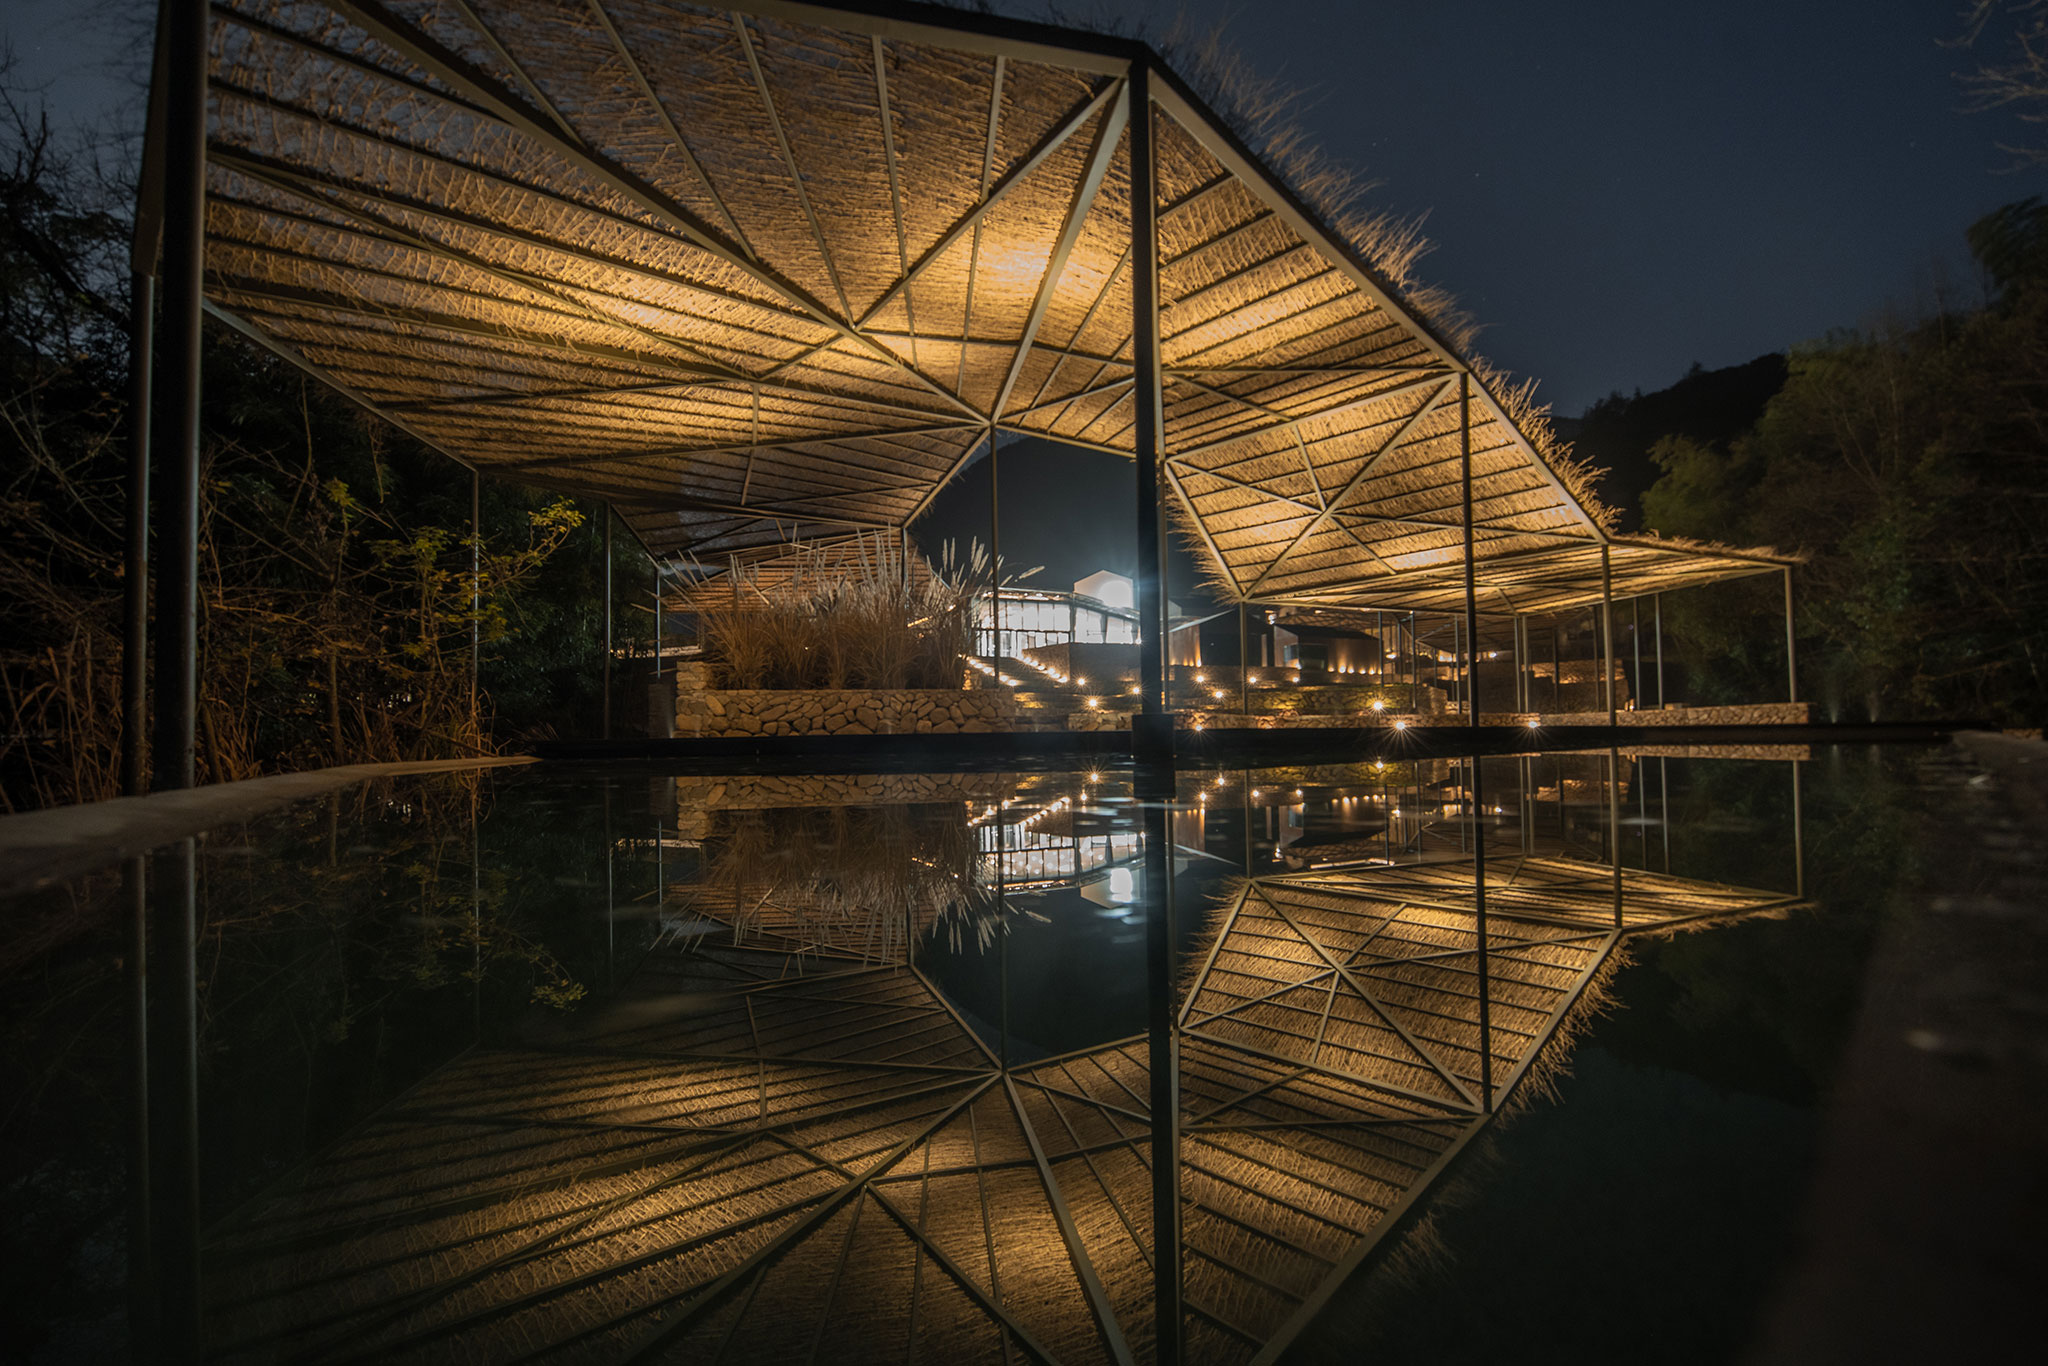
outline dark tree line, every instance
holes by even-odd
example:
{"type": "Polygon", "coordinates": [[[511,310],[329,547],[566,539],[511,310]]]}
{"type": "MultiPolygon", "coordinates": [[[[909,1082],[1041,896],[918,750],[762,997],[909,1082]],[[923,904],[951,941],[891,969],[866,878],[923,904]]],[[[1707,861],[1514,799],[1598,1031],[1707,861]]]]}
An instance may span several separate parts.
{"type": "MultiPolygon", "coordinates": [[[[1798,574],[1803,691],[1837,719],[1968,718],[2019,726],[2041,725],[2048,654],[2048,577],[2043,574],[2048,480],[2048,207],[2033,198],[2002,208],[1971,227],[1968,243],[1988,282],[1983,306],[1838,333],[1792,351],[1784,384],[1748,431],[1725,442],[1668,434],[1650,450],[1661,475],[1642,497],[1643,520],[1663,533],[1805,550],[1813,558],[1798,574]]],[[[1695,694],[1743,697],[1766,695],[1783,666],[1775,583],[1758,583],[1685,596],[1667,606],[1667,628],[1688,645],[1695,694]]]]}
{"type": "MultiPolygon", "coordinates": [[[[473,755],[531,736],[587,731],[595,714],[603,604],[598,509],[486,480],[481,539],[471,536],[469,472],[368,415],[288,364],[224,329],[209,326],[204,341],[199,746],[202,782],[327,764],[473,755]],[[471,690],[471,638],[481,640],[481,691],[471,690]],[[481,568],[481,599],[472,602],[472,555],[481,568]]],[[[128,431],[128,187],[83,153],[62,147],[29,103],[0,91],[0,774],[0,811],[116,795],[120,768],[124,487],[128,431]]],[[[618,538],[621,635],[644,631],[646,614],[624,609],[646,587],[646,565],[618,538]]]]}

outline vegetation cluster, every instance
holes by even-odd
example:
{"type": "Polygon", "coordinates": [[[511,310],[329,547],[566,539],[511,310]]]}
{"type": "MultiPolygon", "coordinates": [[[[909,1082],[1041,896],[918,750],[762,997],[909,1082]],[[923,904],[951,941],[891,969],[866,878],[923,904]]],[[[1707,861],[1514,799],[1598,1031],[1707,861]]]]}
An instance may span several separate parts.
{"type": "MultiPolygon", "coordinates": [[[[1786,380],[1750,428],[1726,442],[1668,433],[1649,448],[1661,475],[1642,496],[1642,519],[1663,534],[1804,549],[1812,558],[1796,575],[1802,690],[1830,720],[1948,717],[2038,727],[2048,695],[2048,538],[2042,535],[2048,472],[2048,206],[2032,198],[1999,209],[1970,228],[1968,244],[1987,281],[1982,304],[1840,332],[1790,352],[1786,380]]],[[[1680,596],[1665,605],[1665,627],[1687,650],[1689,692],[1700,702],[1767,696],[1784,667],[1775,581],[1753,581],[1680,596]]]]}
{"type": "MultiPolygon", "coordinates": [[[[209,325],[204,337],[199,602],[199,778],[204,783],[338,763],[462,757],[571,727],[594,710],[604,578],[593,508],[486,480],[471,529],[471,475],[226,328],[209,325]]],[[[96,799],[119,793],[129,354],[126,188],[86,150],[62,146],[28,104],[0,91],[0,709],[0,811],[96,799]]],[[[627,646],[644,624],[629,613],[627,646]]]]}
{"type": "Polygon", "coordinates": [[[962,656],[972,650],[977,606],[992,588],[993,566],[984,549],[974,544],[957,563],[950,543],[931,573],[911,573],[878,542],[871,550],[863,543],[858,563],[851,568],[818,550],[796,549],[792,575],[771,585],[763,582],[758,566],[735,562],[729,570],[733,603],[701,612],[697,624],[714,686],[737,689],[957,689],[963,684],[962,656]]]}

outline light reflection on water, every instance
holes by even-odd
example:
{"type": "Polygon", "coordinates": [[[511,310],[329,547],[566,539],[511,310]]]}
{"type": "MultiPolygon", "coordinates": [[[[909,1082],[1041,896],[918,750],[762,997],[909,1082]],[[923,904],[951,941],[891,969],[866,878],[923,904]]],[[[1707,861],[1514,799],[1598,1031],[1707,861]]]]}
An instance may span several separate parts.
{"type": "MultiPolygon", "coordinates": [[[[1072,1210],[1005,1251],[997,1217],[984,1220],[995,1277],[905,1226],[895,1251],[954,1260],[970,1356],[1029,1339],[1084,1358],[1124,1341],[1141,1358],[1150,1352],[1142,1071],[1147,1013],[1145,815],[1127,771],[1061,774],[677,775],[547,768],[372,784],[208,839],[201,856],[201,1159],[215,1344],[261,1357],[330,1341],[427,1352],[459,1331],[434,1315],[498,1291],[474,1268],[413,1304],[447,1269],[405,1272],[360,1229],[288,1271],[262,1252],[264,1222],[311,1242],[333,1191],[386,1202],[420,1171],[386,1172],[393,1188],[349,1187],[340,1173],[403,1118],[440,1161],[566,1128],[669,1135],[736,1122],[690,1088],[664,1093],[678,1061],[603,1086],[547,1071],[584,1056],[662,1058],[709,1038],[767,1100],[771,1060],[788,1088],[826,1040],[890,1124],[928,1114],[875,1079],[920,1067],[975,1130],[962,1171],[1010,1172],[1031,1153],[981,1154],[1017,1123],[1072,1210]],[[1086,1260],[1101,1284],[1051,1294],[1036,1324],[999,1309],[993,1281],[1034,1262],[1048,1236],[1067,1278],[1086,1260]],[[922,983],[889,1010],[803,983],[922,983]],[[791,1011],[781,1043],[760,1034],[768,1004],[791,1011]],[[888,1056],[860,1053],[862,1030],[899,1041],[888,1056]],[[348,1257],[367,1257],[387,1270],[347,1274],[348,1257]],[[944,1087],[998,1086],[965,1101],[944,1087]]],[[[1497,1088],[1530,1061],[1508,1034],[1537,1039],[1597,962],[1613,863],[1647,916],[1696,883],[1760,889],[1719,911],[1786,902],[1797,881],[1790,764],[1623,756],[1610,793],[1606,754],[1487,759],[1482,801],[1456,761],[1180,773],[1160,830],[1170,842],[1185,1119],[1196,1161],[1188,1261],[1190,1359],[1242,1358],[1327,1300],[1303,1352],[1384,1334],[1371,1287],[1343,1276],[1377,1222],[1474,1133],[1485,1161],[1542,1181],[1514,1147],[1535,1121],[1496,1131],[1456,1116],[1481,1087],[1477,1026],[1464,1011],[1468,912],[1450,908],[1483,840],[1499,941],[1491,946],[1497,1088]],[[1315,1146],[1341,1131],[1409,1134],[1412,1155],[1315,1146]],[[1315,1187],[1252,1190],[1253,1213],[1216,1193],[1257,1167],[1315,1187]],[[1284,1123],[1293,1155],[1250,1149],[1284,1123]],[[1293,1209],[1332,1241],[1270,1223],[1293,1209]],[[1373,947],[1349,927],[1393,925],[1373,947]],[[1231,1220],[1237,1239],[1195,1246],[1231,1220]],[[1251,1167],[1207,1172],[1222,1152],[1251,1167]],[[1237,978],[1266,972],[1266,998],[1237,978]],[[1247,875],[1284,890],[1241,892],[1247,875]]],[[[1779,1105],[1810,1107],[1844,1020],[1861,939],[1854,908],[1874,883],[1829,861],[1812,884],[1831,916],[1800,912],[1761,950],[1703,956],[1680,946],[1756,940],[1750,924],[1645,945],[1613,989],[1673,1022],[1659,1034],[1626,1010],[1591,1034],[1588,1056],[1744,1088],[1687,1018],[1723,1031],[1752,982],[1763,952],[1775,979],[1826,974],[1804,1015],[1754,1021],[1740,1044],[1807,1088],[1779,1105]]],[[[8,1149],[50,1186],[85,1192],[79,1244],[118,1233],[122,1109],[119,943],[104,880],[55,893],[88,928],[36,959],[38,978],[11,1008],[9,1070],[35,1100],[9,1121],[8,1149]],[[77,1041],[53,1061],[53,1030],[77,1041]]],[[[491,1320],[602,1360],[629,1345],[685,1350],[631,1311],[593,1329],[567,1292],[491,1320]]],[[[472,1159],[469,1221],[512,1209],[538,1181],[581,1191],[619,1166],[585,1151],[558,1170],[472,1159]]],[[[1832,758],[1807,783],[1852,844],[1900,803],[1884,783],[1847,781],[1832,758]]],[[[1401,1281],[1426,1301],[1466,1283],[1438,1267],[1401,1281]]],[[[833,1156],[781,1136],[785,1159],[857,1166],[875,1153],[833,1156]]],[[[87,1341],[60,1292],[44,1302],[65,1343],[87,1341]]],[[[681,1241],[676,1267],[724,1265],[714,1243],[681,1241]]],[[[567,1276],[570,1261],[531,1247],[525,1277],[567,1276]]],[[[1568,1105],[1540,1112],[1550,1125],[1599,1143],[1568,1105]]],[[[1492,1180],[1470,1208],[1514,1207],[1513,1183],[1492,1180]]],[[[920,1217],[872,1195],[875,1228],[920,1217]]],[[[927,1165],[958,1136],[943,1124],[918,1152],[927,1165]]],[[[118,1295],[119,1255],[100,1253],[99,1284],[118,1295]]],[[[1512,1231],[1481,1220],[1473,1234],[1491,1248],[1512,1231]]],[[[49,1224],[32,1185],[23,1212],[49,1224]]]]}

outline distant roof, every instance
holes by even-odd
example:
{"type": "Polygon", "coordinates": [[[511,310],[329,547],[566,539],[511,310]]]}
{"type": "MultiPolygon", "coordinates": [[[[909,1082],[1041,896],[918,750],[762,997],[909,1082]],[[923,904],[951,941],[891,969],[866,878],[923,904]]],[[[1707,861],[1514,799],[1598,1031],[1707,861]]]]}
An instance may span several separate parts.
{"type": "Polygon", "coordinates": [[[1599,546],[1612,542],[1618,594],[1771,570],[1784,561],[1609,536],[1547,436],[1360,251],[1331,230],[1151,50],[1129,40],[913,4],[825,5],[747,0],[714,9],[654,0],[220,2],[213,9],[207,283],[211,312],[481,472],[610,501],[652,554],[710,562],[838,533],[905,527],[996,430],[1131,454],[1139,381],[1133,361],[1130,123],[1133,64],[1146,70],[1156,137],[1156,223],[1166,475],[1176,518],[1233,599],[1427,607],[1462,602],[1461,443],[1470,432],[1477,562],[1487,611],[1537,609],[1599,599],[1599,546]]]}

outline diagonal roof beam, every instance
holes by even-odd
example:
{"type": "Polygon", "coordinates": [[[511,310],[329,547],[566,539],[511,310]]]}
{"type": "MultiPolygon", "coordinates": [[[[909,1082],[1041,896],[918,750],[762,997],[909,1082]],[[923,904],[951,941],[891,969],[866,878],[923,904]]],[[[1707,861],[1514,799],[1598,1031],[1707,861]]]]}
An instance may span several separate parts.
{"type": "MultiPolygon", "coordinates": [[[[991,181],[1000,120],[1007,58],[999,55],[995,61],[984,154],[979,188],[980,200],[974,219],[968,265],[962,326],[963,337],[971,336],[975,288],[979,275],[979,255],[990,196],[991,181]]],[[[964,390],[967,347],[963,345],[958,354],[954,387],[956,392],[964,390]]]]}
{"type": "Polygon", "coordinates": [[[330,7],[387,46],[472,100],[484,104],[493,117],[628,199],[684,237],[688,242],[772,289],[818,323],[842,335],[908,375],[951,408],[980,417],[941,384],[857,330],[793,282],[752,258],[686,207],[529,113],[463,60],[372,0],[326,0],[330,7]]]}
{"type": "Polygon", "coordinates": [[[1342,489],[1328,499],[1326,506],[1266,568],[1247,592],[1254,594],[1292,554],[1326,523],[1334,512],[1359,487],[1382,460],[1405,441],[1423,419],[1433,412],[1452,387],[1451,379],[1442,379],[1438,386],[1386,442],[1366,458],[1342,489]]]}
{"type": "Polygon", "coordinates": [[[1118,93],[1122,83],[1111,83],[1080,104],[1033,149],[1022,162],[991,184],[983,200],[946,229],[937,240],[862,316],[858,325],[863,328],[899,294],[963,236],[973,232],[989,211],[1025,178],[1089,122],[1092,117],[1118,93]]]}
{"type": "Polygon", "coordinates": [[[1256,437],[1277,432],[1294,432],[1304,422],[1335,416],[1418,388],[1441,383],[1449,377],[1444,371],[1420,372],[1417,378],[1355,397],[1325,409],[1286,418],[1281,421],[1239,432],[1174,454],[1171,459],[1189,460],[1256,437]]]}
{"type": "MultiPolygon", "coordinates": [[[[1471,368],[1433,328],[1397,301],[1394,285],[1321,222],[1171,70],[1160,65],[1153,87],[1155,101],[1182,129],[1305,239],[1317,244],[1374,303],[1405,323],[1411,332],[1454,373],[1471,368]]],[[[1473,390],[1482,407],[1508,430],[1526,457],[1558,491],[1574,515],[1604,543],[1610,535],[1567,488],[1507,414],[1489,386],[1475,374],[1473,390]]]]}
{"type": "Polygon", "coordinates": [[[851,309],[837,268],[824,237],[821,225],[804,184],[804,176],[795,159],[780,116],[762,70],[749,27],[743,15],[734,12],[731,18],[784,164],[790,176],[821,261],[840,305],[840,317],[851,319],[851,309]]]}
{"type": "Polygon", "coordinates": [[[1015,354],[990,414],[1002,416],[1025,366],[1074,246],[1096,199],[1128,119],[1130,110],[1129,85],[1117,82],[1117,97],[1100,125],[1057,242],[1049,258],[1015,354]]]}
{"type": "MultiPolygon", "coordinates": [[[[899,275],[907,277],[910,269],[904,211],[894,128],[894,119],[887,86],[887,61],[882,37],[877,33],[871,37],[880,124],[890,191],[897,248],[899,275]]],[[[919,363],[913,294],[906,288],[904,295],[906,317],[911,336],[910,346],[913,365],[919,363]]]]}
{"type": "Polygon", "coordinates": [[[644,72],[600,0],[587,0],[589,9],[611,40],[616,54],[633,78],[647,104],[657,113],[663,126],[693,173],[703,185],[706,193],[739,247],[751,259],[759,260],[746,236],[687,141],[652,88],[644,72]]]}
{"type": "Polygon", "coordinates": [[[983,427],[983,436],[968,445],[941,476],[932,484],[931,488],[904,519],[902,525],[907,526],[923,514],[938,495],[973,459],[979,453],[983,441],[993,439],[993,428],[983,427]]]}
{"type": "Polygon", "coordinates": [[[876,438],[884,436],[933,435],[985,430],[980,424],[957,423],[879,432],[850,432],[795,436],[767,442],[756,440],[706,447],[699,446],[650,448],[600,455],[556,456],[533,460],[494,464],[496,469],[520,469],[601,464],[644,459],[684,459],[702,456],[733,455],[774,448],[876,438]]]}
{"type": "Polygon", "coordinates": [[[1239,602],[1246,601],[1245,589],[1229,562],[1220,550],[1201,515],[1195,510],[1193,503],[1182,483],[1180,475],[1171,462],[1164,462],[1163,468],[1169,482],[1188,514],[1216,566],[1236,594],[1239,602]]]}

